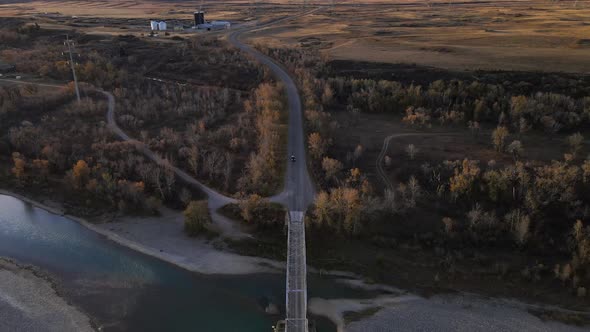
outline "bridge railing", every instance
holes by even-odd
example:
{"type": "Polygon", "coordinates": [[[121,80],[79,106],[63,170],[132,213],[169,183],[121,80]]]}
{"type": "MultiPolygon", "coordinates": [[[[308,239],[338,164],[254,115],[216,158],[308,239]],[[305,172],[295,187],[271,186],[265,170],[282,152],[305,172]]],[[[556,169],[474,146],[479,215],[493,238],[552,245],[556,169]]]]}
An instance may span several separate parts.
{"type": "Polygon", "coordinates": [[[289,211],[288,236],[287,268],[286,285],[286,332],[306,332],[308,323],[306,315],[307,311],[306,263],[305,242],[305,236],[304,213],[297,211],[289,211]]]}

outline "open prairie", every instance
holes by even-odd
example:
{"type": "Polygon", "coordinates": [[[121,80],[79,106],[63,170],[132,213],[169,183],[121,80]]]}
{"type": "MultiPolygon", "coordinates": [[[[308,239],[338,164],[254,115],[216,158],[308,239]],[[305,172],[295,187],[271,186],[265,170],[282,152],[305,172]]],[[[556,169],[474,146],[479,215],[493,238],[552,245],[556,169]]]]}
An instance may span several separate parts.
{"type": "MultiPolygon", "coordinates": [[[[361,5],[352,1],[336,1],[332,7],[330,1],[309,1],[308,6],[324,6],[323,10],[297,20],[274,25],[251,36],[262,42],[279,46],[301,46],[319,48],[333,59],[359,61],[414,64],[457,70],[509,70],[584,73],[590,72],[590,7],[586,1],[563,1],[557,2],[544,0],[516,1],[363,1],[361,5]]],[[[36,16],[57,15],[71,18],[79,28],[92,27],[95,32],[122,32],[140,23],[133,20],[155,18],[190,22],[192,13],[200,4],[193,1],[93,1],[61,1],[16,1],[0,4],[0,16],[36,16]],[[84,19],[102,17],[120,20],[99,22],[84,22],[84,19]],[[122,19],[131,20],[127,29],[121,28],[122,19]]],[[[293,13],[301,9],[301,1],[278,0],[253,5],[254,1],[239,0],[235,1],[205,1],[203,5],[210,20],[221,19],[238,23],[253,20],[269,19],[293,13]]]]}
{"type": "Polygon", "coordinates": [[[476,1],[459,3],[419,1],[413,2],[393,1],[386,4],[366,4],[360,5],[340,4],[308,16],[298,21],[274,26],[256,37],[267,43],[308,46],[320,48],[333,59],[393,63],[408,63],[457,70],[490,70],[555,71],[582,73],[590,73],[590,6],[586,1],[574,2],[524,1],[476,1]]]}

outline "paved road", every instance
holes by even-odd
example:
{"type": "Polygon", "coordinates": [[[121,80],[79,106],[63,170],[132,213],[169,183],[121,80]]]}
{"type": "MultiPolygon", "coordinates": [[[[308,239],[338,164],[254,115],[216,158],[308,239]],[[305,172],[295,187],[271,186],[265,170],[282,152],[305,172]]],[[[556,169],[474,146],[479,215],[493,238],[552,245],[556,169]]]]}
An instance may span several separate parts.
{"type": "Polygon", "coordinates": [[[231,43],[238,48],[254,57],[261,63],[265,65],[272,71],[276,78],[284,83],[288,99],[289,118],[288,139],[288,155],[292,154],[296,156],[297,161],[293,162],[287,161],[287,171],[285,176],[284,191],[272,199],[286,205],[290,211],[305,211],[309,205],[313,202],[315,195],[315,191],[307,168],[305,142],[305,134],[303,126],[302,109],[300,96],[296,84],[285,69],[273,60],[240,41],[239,37],[243,32],[251,30],[242,30],[230,33],[228,38],[231,43]]]}
{"type": "MultiPolygon", "coordinates": [[[[286,332],[307,332],[307,316],[306,254],[304,214],[309,205],[314,201],[315,191],[307,168],[305,142],[305,134],[303,123],[301,100],[296,84],[287,71],[279,64],[270,58],[242,42],[239,37],[246,31],[250,32],[257,28],[237,30],[229,34],[228,40],[236,47],[252,56],[272,71],[277,80],[283,82],[287,94],[289,115],[288,138],[288,155],[294,155],[298,161],[292,162],[286,157],[287,169],[285,176],[284,191],[271,199],[274,201],[279,202],[287,206],[289,211],[288,237],[288,248],[286,282],[286,332]]],[[[305,15],[316,10],[300,14],[305,15]]]]}
{"type": "MultiPolygon", "coordinates": [[[[273,60],[247,45],[241,42],[239,38],[242,33],[249,32],[289,19],[308,14],[319,9],[315,9],[295,16],[277,20],[258,26],[249,26],[230,32],[228,36],[229,41],[236,47],[252,56],[270,69],[279,81],[283,82],[287,94],[289,115],[288,138],[288,155],[296,155],[297,162],[290,162],[289,158],[285,155],[286,171],[283,192],[271,199],[287,206],[289,211],[288,251],[287,274],[286,282],[287,332],[305,332],[307,328],[307,316],[306,258],[304,217],[307,207],[314,201],[315,191],[307,167],[306,159],[305,136],[302,114],[301,99],[295,82],[284,68],[273,60]]],[[[235,201],[206,186],[185,172],[172,165],[168,164],[146,146],[138,142],[140,151],[147,157],[156,163],[171,168],[177,176],[186,182],[196,186],[209,196],[209,207],[214,218],[226,223],[225,227],[231,230],[231,225],[229,221],[216,213],[217,208],[235,201]]],[[[116,124],[115,111],[115,100],[113,95],[107,91],[97,90],[108,98],[107,122],[110,128],[119,138],[125,141],[134,141],[116,124]]]]}

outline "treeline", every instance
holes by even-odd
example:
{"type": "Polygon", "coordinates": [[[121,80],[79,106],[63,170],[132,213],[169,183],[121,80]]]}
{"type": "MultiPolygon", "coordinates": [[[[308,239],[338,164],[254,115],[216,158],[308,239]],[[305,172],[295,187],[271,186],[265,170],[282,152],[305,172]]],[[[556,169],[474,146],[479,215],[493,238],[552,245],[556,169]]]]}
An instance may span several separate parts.
{"type": "Polygon", "coordinates": [[[509,126],[522,133],[531,129],[543,130],[550,133],[586,128],[590,123],[590,98],[575,99],[565,95],[552,93],[539,93],[529,96],[513,95],[501,85],[459,81],[435,81],[427,87],[412,85],[406,85],[393,81],[362,79],[352,79],[338,77],[327,80],[334,93],[334,99],[345,106],[348,111],[355,112],[390,113],[403,115],[406,122],[426,126],[436,123],[443,124],[463,124],[476,125],[480,123],[489,123],[509,126]]]}
{"type": "Polygon", "coordinates": [[[257,193],[267,195],[279,186],[282,166],[282,144],[285,140],[284,124],[285,123],[283,87],[271,84],[262,84],[250,93],[249,97],[243,92],[237,90],[184,86],[149,82],[134,89],[115,89],[117,100],[117,123],[149,146],[172,164],[177,164],[186,169],[196,177],[225,192],[257,193]]]}
{"type": "MultiPolygon", "coordinates": [[[[481,249],[506,250],[525,255],[545,255],[544,264],[528,264],[515,267],[525,279],[534,281],[547,276],[558,279],[580,296],[586,296],[586,288],[590,286],[590,226],[585,225],[590,217],[590,159],[584,159],[584,136],[576,131],[590,124],[590,98],[575,99],[565,95],[550,93],[539,93],[527,96],[513,95],[501,85],[452,80],[434,82],[425,87],[393,81],[331,77],[318,54],[308,50],[259,48],[285,64],[295,74],[304,98],[309,151],[316,181],[321,187],[308,220],[311,230],[325,234],[339,234],[360,239],[381,247],[397,246],[399,241],[418,243],[434,249],[444,257],[444,266],[451,272],[458,257],[465,257],[466,250],[481,249]],[[470,159],[419,164],[413,162],[419,149],[411,144],[406,149],[407,158],[399,172],[401,180],[381,195],[376,195],[355,162],[362,157],[364,148],[359,145],[344,157],[331,149],[334,138],[333,128],[338,126],[328,111],[341,111],[346,109],[353,119],[363,112],[398,114],[407,124],[428,127],[436,123],[466,125],[477,135],[481,124],[488,123],[495,127],[489,139],[497,152],[511,154],[514,162],[482,164],[470,159]],[[567,147],[563,159],[546,164],[521,159],[525,148],[519,138],[530,130],[542,130],[550,133],[573,132],[564,142],[567,147]],[[418,217],[429,219],[415,225],[410,221],[418,217]],[[510,141],[511,132],[516,134],[517,139],[510,141]],[[401,238],[413,232],[413,239],[401,238]],[[412,230],[400,231],[398,227],[407,227],[412,230]],[[406,226],[392,225],[398,222],[406,226]]],[[[385,167],[391,165],[391,158],[385,157],[385,167]]]]}
{"type": "Polygon", "coordinates": [[[458,124],[479,127],[480,123],[507,126],[518,132],[525,132],[532,129],[545,131],[549,133],[568,132],[590,127],[590,97],[576,98],[557,93],[541,92],[529,95],[515,95],[501,84],[488,84],[475,81],[447,80],[437,80],[426,86],[408,84],[387,80],[359,79],[344,77],[335,77],[330,71],[323,56],[313,50],[289,48],[281,49],[257,46],[263,51],[284,63],[299,78],[302,89],[313,94],[316,100],[321,102],[324,107],[346,110],[354,117],[360,112],[375,113],[389,113],[403,116],[405,122],[413,125],[430,126],[437,124],[458,124]]]}
{"type": "MultiPolygon", "coordinates": [[[[34,48],[0,49],[0,59],[7,62],[15,65],[18,72],[34,74],[42,77],[68,81],[72,79],[72,74],[68,59],[63,53],[65,47],[61,44],[54,45],[55,43],[50,44],[38,43],[34,48]]],[[[86,82],[102,88],[109,89],[119,86],[125,85],[128,81],[128,74],[126,70],[115,67],[109,59],[109,58],[95,51],[92,51],[76,61],[75,67],[78,78],[81,82],[86,82]]]]}
{"type": "MultiPolygon", "coordinates": [[[[545,253],[549,255],[571,253],[571,261],[533,272],[538,274],[554,268],[555,275],[575,288],[588,287],[590,280],[590,250],[588,246],[590,227],[584,227],[582,221],[590,218],[590,160],[576,161],[554,161],[548,165],[517,161],[513,164],[501,168],[492,162],[483,166],[476,160],[466,160],[445,161],[437,165],[423,164],[418,172],[412,175],[406,183],[399,184],[395,191],[385,193],[393,214],[409,214],[408,207],[428,208],[443,216],[440,226],[443,244],[447,247],[457,249],[467,246],[508,248],[513,247],[532,253],[545,253]],[[416,197],[412,204],[408,204],[407,197],[416,197]]],[[[531,279],[539,276],[529,275],[531,279]]]]}
{"type": "Polygon", "coordinates": [[[325,109],[334,103],[334,92],[328,83],[316,77],[324,71],[324,63],[319,54],[302,50],[288,49],[275,49],[257,46],[262,51],[277,59],[294,73],[304,102],[304,113],[308,135],[307,142],[313,176],[320,189],[308,225],[317,231],[332,233],[336,232],[344,236],[354,236],[361,233],[367,207],[380,204],[374,196],[372,185],[355,163],[362,155],[365,149],[360,145],[348,153],[346,160],[337,160],[332,150],[334,131],[339,125],[325,109]]]}
{"type": "Polygon", "coordinates": [[[249,156],[245,167],[245,171],[238,181],[238,188],[244,193],[257,193],[263,195],[270,195],[279,188],[282,182],[281,176],[285,165],[284,161],[287,130],[286,125],[286,103],[284,89],[281,84],[270,84],[262,83],[254,92],[250,98],[244,104],[249,124],[256,129],[255,139],[249,141],[257,147],[249,156]]]}

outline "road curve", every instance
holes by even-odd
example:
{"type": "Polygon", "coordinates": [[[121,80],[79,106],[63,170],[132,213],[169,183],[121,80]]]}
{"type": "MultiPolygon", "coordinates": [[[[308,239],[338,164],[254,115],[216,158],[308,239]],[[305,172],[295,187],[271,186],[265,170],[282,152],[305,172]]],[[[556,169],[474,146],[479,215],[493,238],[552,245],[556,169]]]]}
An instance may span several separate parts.
{"type": "Polygon", "coordinates": [[[272,201],[279,202],[287,206],[289,213],[287,244],[286,299],[286,312],[285,323],[287,332],[304,332],[308,331],[307,308],[307,273],[304,216],[308,206],[314,201],[315,193],[308,171],[306,160],[305,137],[301,100],[296,84],[286,70],[272,59],[240,41],[239,37],[245,31],[251,31],[255,29],[245,29],[232,32],[228,35],[229,42],[242,51],[250,55],[273,72],[277,80],[283,83],[287,96],[289,114],[288,137],[288,153],[285,157],[287,163],[284,184],[284,191],[280,194],[271,198],[272,201]],[[292,163],[287,155],[295,155],[297,161],[292,163]]]}
{"type": "Polygon", "coordinates": [[[297,162],[284,161],[288,164],[284,182],[284,191],[272,199],[286,205],[290,211],[305,211],[309,205],[313,202],[315,195],[315,191],[307,168],[305,142],[301,99],[296,84],[287,71],[279,64],[267,56],[254,49],[240,40],[240,35],[244,32],[252,31],[249,29],[231,32],[228,36],[229,42],[239,49],[253,57],[271,70],[277,79],[283,83],[287,94],[289,115],[288,136],[288,155],[296,155],[297,162]]]}

